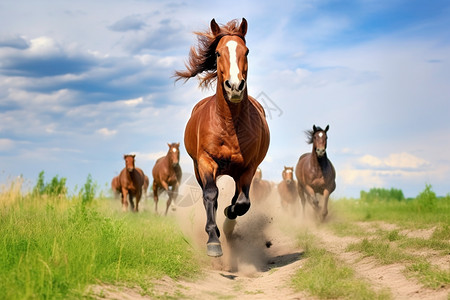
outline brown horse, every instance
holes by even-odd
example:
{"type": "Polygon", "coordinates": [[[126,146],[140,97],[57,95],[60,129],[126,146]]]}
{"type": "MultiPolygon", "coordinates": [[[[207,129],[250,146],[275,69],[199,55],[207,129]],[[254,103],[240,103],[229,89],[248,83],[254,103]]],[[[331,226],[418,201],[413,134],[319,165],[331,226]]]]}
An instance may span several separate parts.
{"type": "Polygon", "coordinates": [[[169,148],[166,156],[159,158],[156,162],[152,170],[153,180],[153,191],[155,206],[155,211],[157,214],[158,194],[161,190],[165,190],[169,197],[166,207],[165,214],[166,215],[171,204],[172,200],[176,199],[179,186],[181,180],[182,172],[179,163],[180,152],[179,151],[179,143],[168,144],[169,148]]]}
{"type": "Polygon", "coordinates": [[[135,155],[124,155],[125,164],[125,168],[120,172],[119,177],[119,182],[121,190],[122,198],[121,196],[122,203],[122,207],[123,211],[128,211],[128,199],[129,197],[129,202],[133,211],[138,213],[138,208],[142,193],[142,188],[144,181],[144,172],[139,168],[135,168],[135,155]],[[133,198],[136,198],[136,203],[133,202],[133,198]]]}
{"type": "Polygon", "coordinates": [[[298,182],[298,192],[301,199],[303,209],[303,213],[305,213],[305,203],[307,198],[319,217],[323,222],[328,213],[328,200],[331,193],[335,190],[336,186],[335,179],[336,175],[335,170],[331,162],[327,157],[326,149],[327,147],[327,131],[330,129],[328,124],[324,130],[313,125],[313,130],[306,131],[308,139],[308,143],[313,145],[312,152],[303,154],[299,159],[295,171],[298,182]],[[316,194],[322,194],[324,201],[322,209],[320,207],[316,194]]]}
{"type": "Polygon", "coordinates": [[[144,200],[146,200],[147,196],[147,192],[149,185],[149,179],[147,175],[144,175],[144,181],[142,189],[142,195],[144,200]]]}
{"type": "Polygon", "coordinates": [[[112,188],[114,198],[117,199],[118,196],[121,192],[121,188],[120,183],[119,176],[114,176],[111,182],[111,190],[112,188]]]}
{"type": "Polygon", "coordinates": [[[257,168],[250,187],[250,198],[254,202],[261,202],[266,200],[269,196],[272,189],[272,185],[269,181],[262,179],[262,172],[260,168],[257,168]]]}
{"type": "Polygon", "coordinates": [[[285,166],[282,172],[282,180],[277,187],[281,202],[283,208],[287,210],[291,210],[294,215],[295,215],[298,209],[298,197],[297,184],[294,179],[294,168],[285,166]]]}
{"type": "Polygon", "coordinates": [[[203,191],[203,198],[207,219],[205,229],[208,235],[207,248],[207,255],[216,257],[222,255],[222,250],[219,238],[220,234],[216,221],[218,190],[216,183],[217,175],[229,175],[235,180],[235,193],[231,201],[231,205],[225,208],[227,229],[234,227],[236,218],[245,214],[250,208],[249,190],[255,171],[266,155],[269,145],[270,135],[263,107],[253,98],[248,95],[247,88],[248,50],[245,40],[247,29],[247,21],[243,18],[241,23],[235,20],[229,22],[221,27],[212,19],[209,30],[205,32],[197,32],[198,38],[198,49],[191,48],[190,55],[186,71],[179,71],[175,73],[178,78],[187,80],[205,72],[200,78],[200,86],[207,87],[217,79],[216,94],[202,100],[194,107],[190,118],[186,126],[184,140],[186,150],[193,160],[196,178],[203,191]]]}

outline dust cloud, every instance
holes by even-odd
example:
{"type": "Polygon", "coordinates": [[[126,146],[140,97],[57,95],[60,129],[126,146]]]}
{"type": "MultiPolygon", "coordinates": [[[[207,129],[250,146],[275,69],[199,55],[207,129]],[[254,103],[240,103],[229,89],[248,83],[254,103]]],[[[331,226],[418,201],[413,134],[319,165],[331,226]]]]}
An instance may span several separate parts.
{"type": "MultiPolygon", "coordinates": [[[[223,227],[225,219],[223,211],[231,202],[235,189],[234,181],[228,176],[220,176],[217,181],[219,191],[216,221],[221,233],[220,240],[222,244],[223,256],[218,258],[210,258],[212,269],[232,272],[237,272],[241,275],[250,277],[260,271],[265,271],[275,264],[278,257],[291,257],[298,248],[295,241],[295,236],[302,227],[315,225],[315,221],[307,217],[312,215],[308,210],[304,219],[301,209],[301,205],[292,206],[288,208],[282,207],[279,195],[275,183],[273,183],[270,195],[263,200],[259,199],[252,199],[250,210],[244,215],[236,219],[236,224],[229,238],[225,236],[223,227]]],[[[195,201],[190,200],[191,206],[181,205],[169,213],[175,216],[184,234],[190,238],[196,251],[206,254],[207,235],[205,231],[206,215],[201,196],[201,189],[197,185],[197,191],[192,192],[192,186],[190,186],[191,196],[195,195],[195,201]]],[[[181,187],[180,194],[189,193],[181,187]]]]}

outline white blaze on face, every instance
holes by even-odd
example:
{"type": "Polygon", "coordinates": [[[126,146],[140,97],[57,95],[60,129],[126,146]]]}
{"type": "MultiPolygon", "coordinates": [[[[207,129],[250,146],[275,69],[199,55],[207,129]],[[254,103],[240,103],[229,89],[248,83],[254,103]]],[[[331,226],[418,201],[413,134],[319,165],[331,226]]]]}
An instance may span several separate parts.
{"type": "Polygon", "coordinates": [[[236,41],[230,41],[225,45],[227,46],[229,51],[230,65],[230,78],[229,80],[231,85],[235,84],[239,86],[239,78],[238,80],[239,69],[237,59],[236,51],[237,45],[238,45],[236,41]]]}
{"type": "Polygon", "coordinates": [[[321,132],[318,134],[320,138],[321,137],[323,136],[323,132],[321,132]]]}
{"type": "Polygon", "coordinates": [[[286,171],[285,169],[286,173],[291,174],[289,173],[293,173],[293,170],[289,169],[287,169],[286,171]]]}
{"type": "Polygon", "coordinates": [[[172,148],[172,152],[175,152],[173,153],[177,152],[177,150],[174,146],[174,148],[172,148]]]}

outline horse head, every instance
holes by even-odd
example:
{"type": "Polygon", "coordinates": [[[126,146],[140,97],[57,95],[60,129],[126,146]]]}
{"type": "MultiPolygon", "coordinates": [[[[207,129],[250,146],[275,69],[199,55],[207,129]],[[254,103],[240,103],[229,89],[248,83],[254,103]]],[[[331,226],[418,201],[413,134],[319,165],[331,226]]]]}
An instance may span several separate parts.
{"type": "Polygon", "coordinates": [[[128,172],[132,172],[135,168],[135,155],[124,155],[124,157],[126,168],[128,172]]]}
{"type": "Polygon", "coordinates": [[[180,156],[179,147],[180,143],[168,143],[169,149],[167,155],[169,159],[169,164],[173,167],[175,167],[179,165],[179,160],[180,156]]]}
{"type": "Polygon", "coordinates": [[[286,181],[287,184],[290,184],[293,180],[293,167],[288,167],[284,166],[284,169],[282,173],[282,177],[284,181],[286,181]]]}
{"type": "Polygon", "coordinates": [[[327,131],[329,130],[329,126],[328,124],[324,130],[321,128],[314,125],[313,126],[313,130],[311,136],[311,141],[310,141],[313,145],[313,149],[319,158],[324,157],[326,154],[327,142],[327,131]]]}
{"type": "Polygon", "coordinates": [[[233,103],[240,103],[244,98],[246,88],[246,84],[248,65],[247,57],[249,50],[246,45],[244,38],[247,31],[247,22],[244,17],[236,33],[231,33],[223,32],[220,26],[212,18],[210,25],[212,34],[217,37],[223,35],[220,39],[215,50],[218,82],[218,88],[222,87],[227,100],[233,103]]]}

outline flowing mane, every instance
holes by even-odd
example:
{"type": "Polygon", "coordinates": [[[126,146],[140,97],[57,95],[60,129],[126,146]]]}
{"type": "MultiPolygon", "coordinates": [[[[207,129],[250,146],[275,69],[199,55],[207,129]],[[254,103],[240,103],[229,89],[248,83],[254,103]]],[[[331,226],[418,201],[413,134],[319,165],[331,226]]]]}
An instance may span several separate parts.
{"type": "Polygon", "coordinates": [[[307,137],[307,143],[309,144],[313,144],[313,141],[314,133],[318,131],[324,131],[320,126],[316,126],[315,129],[317,130],[313,131],[315,130],[306,130],[305,133],[307,137]]]}
{"type": "Polygon", "coordinates": [[[183,79],[186,81],[198,75],[200,81],[199,85],[203,88],[208,88],[217,78],[216,52],[216,48],[221,38],[228,35],[232,35],[239,36],[245,43],[245,38],[239,30],[239,20],[233,20],[220,27],[220,33],[215,35],[210,28],[209,30],[202,32],[193,32],[197,35],[198,43],[197,48],[191,47],[188,60],[185,64],[187,70],[183,71],[176,71],[175,73],[176,81],[183,79]]]}

